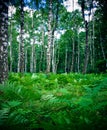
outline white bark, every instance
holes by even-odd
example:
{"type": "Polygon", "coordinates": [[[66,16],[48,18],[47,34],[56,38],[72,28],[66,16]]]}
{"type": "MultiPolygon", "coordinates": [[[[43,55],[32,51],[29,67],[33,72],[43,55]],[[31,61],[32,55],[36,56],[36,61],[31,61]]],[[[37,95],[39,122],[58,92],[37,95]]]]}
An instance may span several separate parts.
{"type": "Polygon", "coordinates": [[[32,40],[34,40],[32,46],[31,50],[32,48],[31,52],[31,56],[30,69],[31,74],[32,73],[36,72],[36,61],[35,48],[35,39],[32,40]]]}
{"type": "Polygon", "coordinates": [[[72,59],[71,68],[71,72],[73,72],[74,66],[74,61],[75,49],[75,39],[73,35],[72,44],[72,59]]]}
{"type": "Polygon", "coordinates": [[[27,55],[28,51],[27,53],[27,48],[26,46],[25,55],[25,72],[27,72],[27,68],[28,58],[27,59],[28,56],[27,55]]]}
{"type": "Polygon", "coordinates": [[[78,67],[78,72],[80,72],[80,42],[79,33],[78,35],[78,59],[77,60],[78,64],[77,69],[78,67]]]}
{"type": "Polygon", "coordinates": [[[52,0],[49,0],[49,13],[48,26],[48,40],[47,53],[47,70],[46,70],[48,74],[50,72],[51,66],[51,48],[52,34],[52,26],[51,28],[52,20],[52,0]]]}
{"type": "Polygon", "coordinates": [[[11,19],[10,26],[10,72],[12,72],[12,67],[13,61],[12,48],[12,21],[11,19]]]}
{"type": "Polygon", "coordinates": [[[19,52],[18,59],[18,72],[19,72],[23,73],[24,71],[25,64],[24,63],[24,37],[23,39],[24,31],[24,2],[25,1],[21,0],[21,6],[20,13],[21,11],[20,18],[20,39],[19,46],[19,50],[18,54],[19,52]]]}
{"type": "Polygon", "coordinates": [[[55,44],[54,46],[55,42],[54,40],[55,40],[53,36],[53,40],[51,41],[53,41],[52,50],[52,72],[55,73],[56,73],[55,60],[55,44]]]}
{"type": "Polygon", "coordinates": [[[3,0],[1,1],[0,2],[0,83],[4,83],[4,82],[8,77],[8,0],[3,0]]]}

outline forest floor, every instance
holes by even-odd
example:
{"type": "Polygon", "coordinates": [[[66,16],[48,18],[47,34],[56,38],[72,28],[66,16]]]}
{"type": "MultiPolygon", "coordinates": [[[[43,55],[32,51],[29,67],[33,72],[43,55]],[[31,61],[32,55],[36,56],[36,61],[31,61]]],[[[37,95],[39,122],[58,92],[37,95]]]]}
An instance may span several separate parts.
{"type": "Polygon", "coordinates": [[[9,79],[4,85],[0,85],[0,130],[4,130],[8,129],[15,130],[68,130],[103,130],[107,129],[107,74],[85,74],[87,75],[79,74],[72,74],[74,73],[66,74],[45,74],[41,73],[35,74],[31,74],[27,73],[23,75],[16,73],[12,73],[9,75],[9,79]]]}

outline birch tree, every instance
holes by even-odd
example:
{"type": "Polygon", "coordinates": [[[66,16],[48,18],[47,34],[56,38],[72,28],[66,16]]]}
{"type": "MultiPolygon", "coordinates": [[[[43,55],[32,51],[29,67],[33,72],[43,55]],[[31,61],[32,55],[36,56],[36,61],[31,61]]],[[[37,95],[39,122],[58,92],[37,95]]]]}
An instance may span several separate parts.
{"type": "Polygon", "coordinates": [[[56,73],[56,66],[55,63],[56,65],[55,56],[55,48],[56,50],[55,45],[55,35],[54,37],[56,29],[58,25],[58,21],[59,9],[59,2],[57,1],[54,6],[56,6],[54,8],[55,12],[53,12],[53,21],[52,34],[52,72],[55,73],[56,73]]]}
{"type": "Polygon", "coordinates": [[[23,73],[24,71],[24,65],[25,67],[24,62],[24,37],[23,39],[24,31],[24,0],[20,0],[21,4],[20,11],[20,38],[19,47],[19,51],[18,55],[19,53],[18,60],[18,72],[19,72],[23,73]]]}
{"type": "Polygon", "coordinates": [[[1,0],[0,3],[0,83],[5,83],[3,82],[7,79],[8,75],[8,8],[9,0],[1,0]]]}
{"type": "Polygon", "coordinates": [[[10,14],[11,12],[10,21],[10,34],[9,38],[10,48],[9,54],[10,62],[9,71],[12,72],[12,67],[13,61],[12,48],[12,9],[11,11],[10,14]]]}
{"type": "Polygon", "coordinates": [[[51,48],[52,34],[52,25],[51,27],[52,21],[52,0],[49,0],[49,8],[48,6],[49,10],[48,21],[48,40],[47,53],[47,70],[46,70],[48,74],[50,72],[51,66],[51,48]]]}

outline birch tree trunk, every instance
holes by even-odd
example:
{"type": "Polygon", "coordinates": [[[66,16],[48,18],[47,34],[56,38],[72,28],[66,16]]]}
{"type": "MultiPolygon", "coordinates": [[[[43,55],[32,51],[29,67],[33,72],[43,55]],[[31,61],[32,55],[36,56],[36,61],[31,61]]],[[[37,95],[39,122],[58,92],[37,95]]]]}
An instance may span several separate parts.
{"type": "MultiPolygon", "coordinates": [[[[43,71],[43,63],[44,65],[43,60],[44,48],[44,37],[45,33],[44,29],[44,25],[41,26],[41,30],[42,36],[41,37],[42,41],[41,48],[40,57],[39,68],[39,72],[43,71]]],[[[42,22],[42,24],[43,24],[43,23],[42,22]]]]}
{"type": "Polygon", "coordinates": [[[9,1],[7,0],[1,0],[0,3],[0,83],[4,83],[4,82],[8,77],[8,7],[9,1]]]}
{"type": "Polygon", "coordinates": [[[54,43],[55,45],[54,33],[53,31],[52,38],[52,72],[55,73],[56,73],[55,62],[55,47],[54,43]]]}
{"type": "Polygon", "coordinates": [[[84,64],[83,73],[86,73],[87,72],[87,68],[89,56],[89,50],[88,37],[88,23],[89,22],[85,21],[85,28],[86,32],[85,45],[85,55],[84,64]]]}
{"type": "Polygon", "coordinates": [[[95,37],[95,34],[94,27],[95,29],[94,24],[94,19],[93,22],[93,42],[92,46],[93,50],[93,70],[95,66],[95,41],[94,43],[95,39],[94,41],[95,37]]]}
{"type": "Polygon", "coordinates": [[[57,73],[57,70],[59,62],[59,48],[58,41],[56,41],[56,45],[55,49],[56,47],[55,52],[55,67],[57,73]]]}
{"type": "Polygon", "coordinates": [[[35,73],[36,71],[36,60],[35,47],[35,43],[34,30],[34,15],[33,10],[31,10],[32,16],[32,32],[33,40],[33,44],[31,46],[31,58],[30,67],[30,71],[31,73],[35,73]]]}
{"type": "Polygon", "coordinates": [[[47,53],[47,70],[46,70],[48,74],[50,72],[51,66],[51,48],[52,34],[52,26],[51,28],[52,20],[52,0],[49,0],[49,11],[48,24],[48,40],[47,53]]]}
{"type": "Polygon", "coordinates": [[[18,63],[18,72],[19,72],[23,73],[24,71],[24,65],[25,67],[24,62],[24,37],[23,39],[24,31],[24,0],[21,0],[21,7],[20,11],[21,15],[20,18],[21,16],[20,21],[21,19],[20,24],[20,37],[19,50],[18,63]]]}
{"type": "Polygon", "coordinates": [[[80,71],[80,42],[79,33],[78,36],[78,52],[77,63],[78,63],[77,68],[79,74],[80,71]]]}
{"type": "Polygon", "coordinates": [[[68,52],[67,47],[66,45],[65,52],[65,73],[67,73],[67,69],[68,69],[67,65],[67,61],[68,57],[67,59],[68,53],[67,55],[68,52]]]}
{"type": "Polygon", "coordinates": [[[9,71],[12,72],[12,67],[13,61],[12,48],[12,18],[10,21],[10,54],[9,52],[10,56],[9,54],[10,58],[10,66],[9,71]]]}
{"type": "Polygon", "coordinates": [[[28,58],[28,53],[27,48],[26,46],[25,53],[25,72],[27,72],[27,68],[28,58]]]}
{"type": "Polygon", "coordinates": [[[55,56],[55,38],[54,34],[56,30],[58,23],[58,17],[59,9],[59,5],[58,4],[60,3],[56,3],[56,11],[57,12],[53,13],[53,23],[52,36],[52,72],[55,73],[56,73],[56,66],[55,63],[56,65],[55,56]]]}
{"type": "Polygon", "coordinates": [[[42,41],[43,47],[43,62],[42,66],[43,68],[42,69],[44,73],[46,70],[46,62],[47,50],[45,46],[44,40],[45,32],[42,40],[44,41],[42,41]]]}
{"type": "Polygon", "coordinates": [[[33,73],[33,63],[34,56],[33,52],[34,54],[33,45],[31,45],[31,54],[30,67],[30,72],[33,73]]]}
{"type": "Polygon", "coordinates": [[[72,44],[72,59],[71,68],[71,72],[73,72],[74,66],[74,61],[75,49],[75,39],[73,35],[72,44]]]}
{"type": "MultiPolygon", "coordinates": [[[[85,30],[86,34],[85,39],[85,49],[84,58],[84,62],[83,73],[85,74],[87,71],[88,62],[89,56],[89,48],[88,37],[88,33],[89,29],[88,31],[89,22],[86,20],[85,19],[85,9],[86,3],[85,2],[87,1],[83,0],[82,1],[82,5],[81,3],[82,10],[82,14],[85,26],[85,30]]],[[[91,3],[90,2],[92,1],[88,1],[89,3],[88,2],[89,6],[89,11],[90,11],[88,15],[89,15],[88,19],[90,22],[91,8],[91,3]]]]}
{"type": "Polygon", "coordinates": [[[20,70],[20,64],[21,60],[20,62],[21,58],[21,53],[20,55],[21,51],[21,42],[19,42],[18,51],[18,64],[17,71],[19,74],[20,70]]]}
{"type": "Polygon", "coordinates": [[[92,21],[92,49],[93,61],[93,67],[92,65],[94,71],[95,63],[95,22],[94,13],[92,9],[93,18],[92,21]]]}
{"type": "Polygon", "coordinates": [[[33,40],[33,43],[31,47],[32,47],[31,50],[31,56],[30,67],[30,71],[31,73],[35,73],[36,71],[36,59],[35,46],[35,37],[33,40]]]}
{"type": "Polygon", "coordinates": [[[35,46],[34,47],[34,66],[33,70],[34,68],[33,72],[36,73],[36,69],[37,68],[36,64],[37,66],[36,61],[36,57],[35,46]]]}
{"type": "Polygon", "coordinates": [[[90,50],[89,48],[90,52],[90,64],[92,68],[93,65],[93,54],[92,41],[92,35],[91,28],[90,26],[89,39],[89,46],[90,50]]]}
{"type": "Polygon", "coordinates": [[[41,47],[42,45],[41,50],[41,70],[44,71],[44,63],[45,65],[44,61],[44,57],[45,49],[44,44],[44,40],[45,32],[43,24],[42,26],[42,43],[41,47]]]}
{"type": "Polygon", "coordinates": [[[30,72],[33,73],[34,71],[34,41],[31,47],[31,55],[30,68],[30,72]]]}
{"type": "Polygon", "coordinates": [[[43,71],[42,70],[42,66],[43,54],[43,45],[42,44],[40,49],[41,49],[40,53],[40,57],[39,68],[39,72],[43,71]]]}
{"type": "MultiPolygon", "coordinates": [[[[72,59],[70,71],[73,72],[74,66],[74,61],[75,49],[75,28],[74,26],[74,31],[72,41],[72,59]]],[[[74,12],[74,0],[72,0],[72,9],[74,12]]],[[[75,23],[75,18],[74,21],[75,23]]]]}
{"type": "Polygon", "coordinates": [[[74,0],[72,0],[72,11],[74,11],[74,0]]]}

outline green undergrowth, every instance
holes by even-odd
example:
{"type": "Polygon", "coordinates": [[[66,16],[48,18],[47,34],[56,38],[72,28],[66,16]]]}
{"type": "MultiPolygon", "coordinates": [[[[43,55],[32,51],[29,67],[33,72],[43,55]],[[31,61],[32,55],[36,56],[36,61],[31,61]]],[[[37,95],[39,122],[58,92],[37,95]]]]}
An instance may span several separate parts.
{"type": "Polygon", "coordinates": [[[92,130],[100,130],[107,129],[107,74],[88,74],[84,75],[80,74],[45,74],[41,73],[35,74],[31,74],[27,73],[23,75],[18,73],[12,73],[9,75],[9,79],[4,85],[0,85],[0,130],[4,130],[8,129],[13,130],[50,130],[85,130],[83,129],[92,130]]]}

